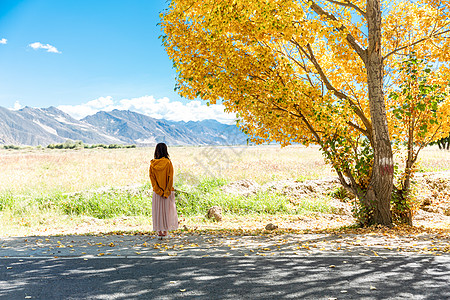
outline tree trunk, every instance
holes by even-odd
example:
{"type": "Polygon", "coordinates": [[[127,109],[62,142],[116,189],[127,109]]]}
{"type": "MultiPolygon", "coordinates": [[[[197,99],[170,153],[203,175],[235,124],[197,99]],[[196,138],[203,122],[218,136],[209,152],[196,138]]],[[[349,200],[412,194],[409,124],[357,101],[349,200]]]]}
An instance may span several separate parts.
{"type": "Polygon", "coordinates": [[[392,226],[392,219],[390,209],[390,203],[392,195],[393,185],[393,156],[388,129],[386,112],[383,89],[383,63],[381,51],[381,7],[380,0],[367,0],[367,5],[366,9],[367,15],[369,44],[367,51],[367,58],[366,67],[368,79],[368,86],[370,113],[373,126],[373,136],[374,162],[371,180],[366,195],[364,203],[369,210],[369,224],[378,224],[392,226]]]}

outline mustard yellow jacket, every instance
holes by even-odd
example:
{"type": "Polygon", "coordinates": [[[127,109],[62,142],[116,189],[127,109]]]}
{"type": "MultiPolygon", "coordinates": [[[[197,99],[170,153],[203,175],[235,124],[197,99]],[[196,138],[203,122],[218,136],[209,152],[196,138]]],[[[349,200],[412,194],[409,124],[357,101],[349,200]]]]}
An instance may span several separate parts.
{"type": "Polygon", "coordinates": [[[155,159],[151,160],[151,162],[149,170],[149,174],[152,185],[153,191],[159,195],[163,197],[167,198],[174,189],[173,186],[173,175],[174,173],[172,164],[170,160],[166,158],[159,159],[155,159]]]}

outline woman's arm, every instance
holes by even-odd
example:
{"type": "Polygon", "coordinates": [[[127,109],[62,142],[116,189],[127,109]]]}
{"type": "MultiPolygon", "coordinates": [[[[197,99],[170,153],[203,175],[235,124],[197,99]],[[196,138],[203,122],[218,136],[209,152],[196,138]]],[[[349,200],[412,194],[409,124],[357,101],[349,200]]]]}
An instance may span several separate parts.
{"type": "Polygon", "coordinates": [[[161,196],[163,196],[164,191],[160,188],[157,182],[155,174],[152,170],[151,166],[149,169],[149,175],[153,189],[154,192],[161,196]]]}
{"type": "Polygon", "coordinates": [[[172,163],[169,161],[168,179],[168,181],[164,191],[164,197],[169,197],[173,189],[173,176],[174,172],[172,163]]]}

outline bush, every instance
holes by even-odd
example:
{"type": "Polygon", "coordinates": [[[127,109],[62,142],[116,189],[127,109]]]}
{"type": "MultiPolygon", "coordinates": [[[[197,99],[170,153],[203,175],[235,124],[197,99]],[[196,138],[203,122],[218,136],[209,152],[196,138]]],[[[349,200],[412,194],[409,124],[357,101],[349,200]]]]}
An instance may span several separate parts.
{"type": "Polygon", "coordinates": [[[20,146],[12,145],[3,145],[3,148],[6,149],[18,150],[22,148],[20,146]]]}

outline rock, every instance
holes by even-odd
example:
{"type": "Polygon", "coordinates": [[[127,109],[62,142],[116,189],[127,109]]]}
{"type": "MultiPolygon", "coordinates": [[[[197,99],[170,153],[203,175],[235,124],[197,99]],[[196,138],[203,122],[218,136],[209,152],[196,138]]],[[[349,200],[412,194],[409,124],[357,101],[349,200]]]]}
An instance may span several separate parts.
{"type": "Polygon", "coordinates": [[[217,222],[223,221],[222,220],[222,211],[221,207],[217,206],[213,206],[208,210],[207,217],[210,219],[214,218],[217,222]]]}
{"type": "Polygon", "coordinates": [[[265,229],[270,231],[274,230],[278,228],[278,226],[273,224],[274,223],[270,223],[266,225],[265,228],[265,229]]]}

